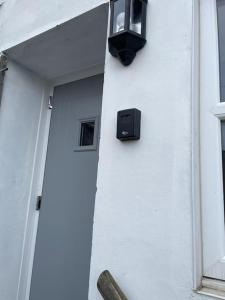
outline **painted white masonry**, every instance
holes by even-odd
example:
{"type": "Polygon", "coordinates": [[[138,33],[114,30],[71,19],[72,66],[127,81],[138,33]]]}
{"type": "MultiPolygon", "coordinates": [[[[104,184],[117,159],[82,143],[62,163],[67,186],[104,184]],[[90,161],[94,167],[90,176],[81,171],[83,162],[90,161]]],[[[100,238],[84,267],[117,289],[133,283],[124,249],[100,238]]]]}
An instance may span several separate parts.
{"type": "Polygon", "coordinates": [[[175,299],[198,299],[203,297],[192,292],[193,284],[192,230],[191,185],[191,108],[192,32],[192,1],[181,0],[175,1],[157,1],[151,0],[148,7],[147,45],[137,56],[134,62],[129,68],[125,68],[107,53],[103,102],[102,127],[98,181],[94,226],[94,231],[90,285],[90,300],[99,299],[95,286],[98,275],[105,268],[111,270],[123,287],[129,299],[141,300],[146,299],[154,300],[175,299]],[[138,107],[142,112],[142,136],[140,142],[120,143],[115,139],[116,121],[116,111],[130,107],[138,107]]]}
{"type": "Polygon", "coordinates": [[[65,21],[75,17],[92,9],[103,3],[108,2],[105,0],[84,0],[80,1],[76,0],[39,0],[35,1],[27,0],[5,0],[4,4],[0,8],[0,38],[1,36],[0,51],[4,50],[25,40],[49,29],[65,21]]]}
{"type": "MultiPolygon", "coordinates": [[[[10,72],[6,73],[4,84],[0,114],[0,218],[0,299],[9,300],[16,300],[19,280],[23,249],[23,243],[26,225],[26,221],[30,197],[36,147],[40,116],[43,101],[44,91],[44,85],[42,80],[30,72],[13,63],[9,63],[10,72]]],[[[36,212],[33,207],[33,214],[36,212]]]]}
{"type": "MultiPolygon", "coordinates": [[[[102,270],[109,269],[115,276],[130,300],[170,300],[211,299],[193,293],[192,220],[191,154],[192,144],[191,128],[192,110],[191,104],[192,24],[192,8],[194,0],[151,0],[148,8],[147,45],[137,56],[131,67],[125,68],[107,52],[106,59],[99,165],[93,239],[89,300],[101,300],[96,287],[97,278],[102,270]],[[139,142],[122,143],[115,139],[116,114],[119,109],[136,107],[142,110],[142,136],[139,142]]],[[[10,65],[13,78],[6,78],[4,90],[10,91],[17,86],[16,77],[26,87],[26,81],[33,81],[32,97],[26,93],[23,104],[3,92],[3,102],[0,112],[0,279],[0,300],[17,300],[17,292],[25,226],[24,221],[28,196],[18,198],[17,194],[11,191],[12,184],[28,186],[30,178],[26,175],[31,172],[40,112],[40,95],[39,79],[27,71],[17,73],[17,65],[10,65]],[[10,161],[17,154],[17,166],[13,167],[10,161]],[[18,120],[24,119],[26,123],[18,124],[18,120]],[[25,178],[27,183],[21,182],[21,178],[25,178]],[[37,101],[33,96],[36,90],[37,101]]],[[[90,0],[75,1],[51,0],[6,0],[0,8],[0,23],[1,51],[32,36],[95,7],[106,1],[90,0]]],[[[29,191],[24,187],[24,196],[29,191]]]]}

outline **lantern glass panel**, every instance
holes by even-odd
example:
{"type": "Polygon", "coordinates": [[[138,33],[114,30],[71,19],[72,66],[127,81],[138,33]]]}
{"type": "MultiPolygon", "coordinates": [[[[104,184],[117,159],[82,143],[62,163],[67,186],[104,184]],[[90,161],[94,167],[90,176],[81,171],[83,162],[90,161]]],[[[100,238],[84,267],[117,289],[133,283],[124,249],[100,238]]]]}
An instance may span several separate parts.
{"type": "Polygon", "coordinates": [[[142,15],[143,5],[142,1],[138,0],[131,0],[130,13],[130,30],[131,30],[139,34],[143,33],[142,32],[142,15]]]}
{"type": "Polygon", "coordinates": [[[113,27],[113,33],[117,33],[125,29],[125,0],[118,0],[114,2],[114,6],[113,27]]]}

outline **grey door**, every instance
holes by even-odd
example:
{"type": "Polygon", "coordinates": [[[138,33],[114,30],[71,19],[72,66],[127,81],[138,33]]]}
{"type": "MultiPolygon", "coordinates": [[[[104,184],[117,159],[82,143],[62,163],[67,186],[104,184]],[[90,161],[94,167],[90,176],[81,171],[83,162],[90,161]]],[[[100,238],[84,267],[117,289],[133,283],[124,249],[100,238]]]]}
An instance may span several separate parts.
{"type": "Polygon", "coordinates": [[[101,112],[101,107],[103,80],[103,75],[99,75],[58,87],[54,91],[53,105],[43,188],[43,195],[38,228],[30,294],[30,300],[88,300],[88,295],[89,276],[94,208],[98,157],[99,120],[101,112]]]}

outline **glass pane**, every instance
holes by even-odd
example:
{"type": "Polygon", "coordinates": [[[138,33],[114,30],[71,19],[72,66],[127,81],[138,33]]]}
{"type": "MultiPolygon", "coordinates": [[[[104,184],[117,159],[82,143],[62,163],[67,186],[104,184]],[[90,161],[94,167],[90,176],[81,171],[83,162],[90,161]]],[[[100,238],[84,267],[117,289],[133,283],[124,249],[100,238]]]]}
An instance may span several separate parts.
{"type": "Polygon", "coordinates": [[[114,4],[114,14],[113,29],[113,33],[116,33],[121,31],[125,29],[125,0],[117,0],[114,4]]]}
{"type": "Polygon", "coordinates": [[[222,102],[224,102],[225,100],[225,0],[217,0],[218,23],[218,27],[219,45],[219,58],[220,76],[220,97],[222,102]]]}
{"type": "MultiPolygon", "coordinates": [[[[222,141],[222,159],[223,175],[223,182],[224,196],[224,200],[225,198],[225,121],[222,121],[221,124],[222,141]]],[[[225,205],[224,206],[225,208],[225,205]]]]}
{"type": "Polygon", "coordinates": [[[142,1],[138,0],[132,0],[131,3],[130,20],[130,30],[131,30],[139,34],[141,34],[141,29],[142,11],[142,1]]]}
{"type": "Polygon", "coordinates": [[[80,141],[80,146],[92,146],[94,143],[94,135],[95,125],[95,121],[90,121],[86,122],[82,122],[81,124],[80,141]]]}

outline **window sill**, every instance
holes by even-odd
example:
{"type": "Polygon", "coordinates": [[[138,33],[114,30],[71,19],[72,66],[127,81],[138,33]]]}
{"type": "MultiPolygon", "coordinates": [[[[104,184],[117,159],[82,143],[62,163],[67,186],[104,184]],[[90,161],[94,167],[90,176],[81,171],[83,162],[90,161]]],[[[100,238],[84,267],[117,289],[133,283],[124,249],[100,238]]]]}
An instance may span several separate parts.
{"type": "Polygon", "coordinates": [[[219,299],[223,299],[225,300],[225,282],[218,280],[207,278],[203,278],[202,283],[202,287],[201,289],[197,291],[197,293],[213,297],[219,299]]]}

